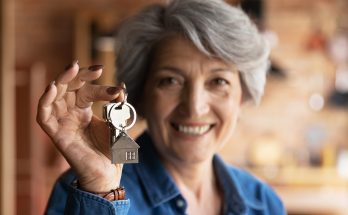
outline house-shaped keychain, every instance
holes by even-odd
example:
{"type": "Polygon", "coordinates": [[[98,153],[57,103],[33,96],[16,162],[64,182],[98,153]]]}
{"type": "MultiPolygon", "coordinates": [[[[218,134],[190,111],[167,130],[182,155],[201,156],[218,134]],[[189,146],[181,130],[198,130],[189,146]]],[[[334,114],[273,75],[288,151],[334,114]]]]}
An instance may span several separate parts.
{"type": "Polygon", "coordinates": [[[113,143],[111,147],[112,153],[112,162],[115,163],[138,163],[139,161],[138,150],[140,147],[135,141],[122,131],[118,136],[113,143]]]}
{"type": "Polygon", "coordinates": [[[136,121],[136,112],[133,106],[126,102],[125,98],[125,102],[113,103],[106,104],[103,108],[103,116],[108,125],[110,129],[110,140],[112,163],[139,163],[138,150],[140,147],[134,140],[127,135],[126,131],[134,125],[136,121]],[[127,121],[131,119],[130,123],[127,121]]]}

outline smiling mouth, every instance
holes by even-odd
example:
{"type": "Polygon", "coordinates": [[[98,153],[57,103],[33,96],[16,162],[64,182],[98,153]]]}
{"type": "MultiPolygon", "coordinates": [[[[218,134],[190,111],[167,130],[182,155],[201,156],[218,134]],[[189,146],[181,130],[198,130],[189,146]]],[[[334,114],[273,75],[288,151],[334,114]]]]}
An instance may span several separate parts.
{"type": "Polygon", "coordinates": [[[211,124],[199,126],[193,126],[183,125],[172,123],[171,122],[172,127],[177,131],[185,134],[192,135],[201,135],[206,133],[215,125],[211,124]]]}

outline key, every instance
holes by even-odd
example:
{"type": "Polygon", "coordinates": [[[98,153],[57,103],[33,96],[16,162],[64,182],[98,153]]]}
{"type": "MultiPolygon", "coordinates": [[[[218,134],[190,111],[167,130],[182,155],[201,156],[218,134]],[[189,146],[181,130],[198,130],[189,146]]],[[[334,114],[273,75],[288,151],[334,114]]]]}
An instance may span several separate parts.
{"type": "Polygon", "coordinates": [[[122,105],[122,104],[118,106],[115,105],[114,107],[115,111],[114,109],[111,115],[110,113],[110,118],[111,122],[115,128],[119,126],[121,128],[125,127],[127,124],[127,120],[131,118],[130,112],[130,108],[126,105],[122,105]]]}
{"type": "Polygon", "coordinates": [[[133,139],[129,137],[126,131],[133,126],[136,120],[136,113],[134,108],[130,104],[126,102],[114,103],[110,103],[104,106],[103,114],[104,118],[108,124],[110,129],[110,140],[112,163],[138,163],[138,152],[139,146],[133,139]],[[132,120],[130,124],[128,120],[132,120]]]}

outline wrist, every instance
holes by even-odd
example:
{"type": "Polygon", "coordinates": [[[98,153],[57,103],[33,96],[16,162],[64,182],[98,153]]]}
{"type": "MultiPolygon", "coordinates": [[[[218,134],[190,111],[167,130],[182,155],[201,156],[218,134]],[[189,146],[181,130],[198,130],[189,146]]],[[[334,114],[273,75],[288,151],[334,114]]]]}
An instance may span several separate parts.
{"type": "Polygon", "coordinates": [[[74,180],[72,185],[77,189],[90,193],[97,195],[105,199],[110,201],[125,200],[125,198],[126,192],[124,187],[122,187],[116,186],[116,188],[108,189],[108,191],[99,191],[97,192],[86,189],[82,187],[81,186],[78,180],[74,180]]]}
{"type": "Polygon", "coordinates": [[[107,180],[101,179],[104,177],[98,177],[98,180],[86,180],[79,178],[77,178],[78,184],[77,184],[79,189],[87,191],[92,193],[107,192],[113,189],[115,189],[119,187],[120,185],[120,181],[118,180],[113,180],[105,179],[107,180]]]}

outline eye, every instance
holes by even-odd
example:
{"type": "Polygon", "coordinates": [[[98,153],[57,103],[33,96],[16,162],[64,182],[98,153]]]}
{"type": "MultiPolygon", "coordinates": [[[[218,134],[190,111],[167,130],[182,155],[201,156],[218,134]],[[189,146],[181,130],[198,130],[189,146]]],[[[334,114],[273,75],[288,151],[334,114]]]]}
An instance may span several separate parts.
{"type": "Polygon", "coordinates": [[[165,78],[161,78],[158,83],[159,86],[162,87],[166,87],[178,85],[180,84],[179,80],[175,79],[177,78],[171,77],[163,77],[165,78]]]}
{"type": "Polygon", "coordinates": [[[226,79],[220,78],[216,78],[212,80],[211,83],[213,85],[218,86],[222,86],[220,87],[224,86],[229,85],[229,83],[226,79]]]}

